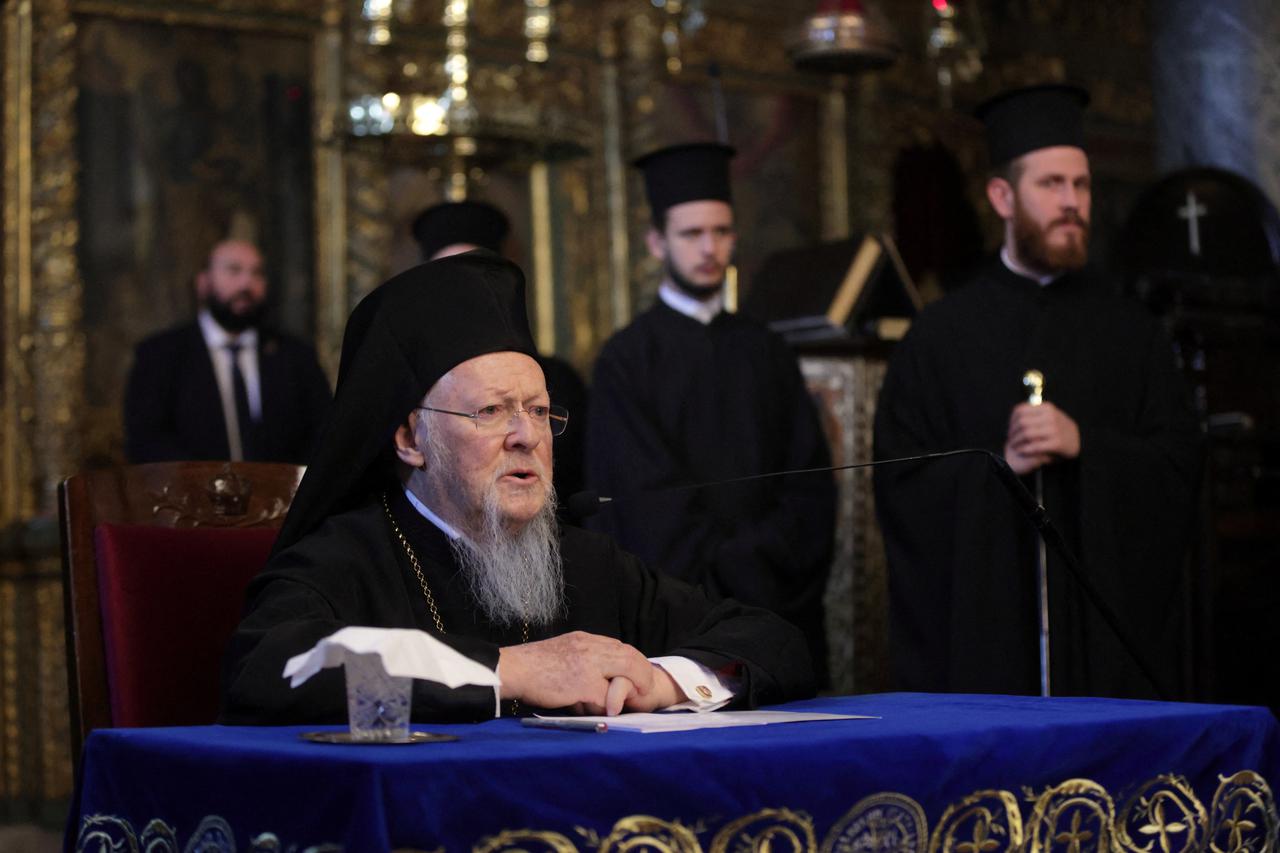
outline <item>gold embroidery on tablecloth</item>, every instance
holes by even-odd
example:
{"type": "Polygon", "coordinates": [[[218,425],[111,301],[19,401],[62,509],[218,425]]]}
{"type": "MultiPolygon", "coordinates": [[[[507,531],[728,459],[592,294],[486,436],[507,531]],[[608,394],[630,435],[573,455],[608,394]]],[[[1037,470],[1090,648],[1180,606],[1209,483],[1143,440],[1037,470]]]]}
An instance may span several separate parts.
{"type": "Polygon", "coordinates": [[[1210,812],[1209,850],[1215,853],[1257,853],[1277,850],[1280,825],[1275,798],[1266,781],[1256,772],[1245,770],[1228,777],[1220,776],[1220,784],[1214,795],[1210,812]]]}
{"type": "MultiPolygon", "coordinates": [[[[535,829],[504,830],[477,841],[472,853],[687,853],[703,853],[699,839],[719,825],[707,853],[924,853],[964,853],[1124,851],[1131,853],[1280,853],[1280,817],[1272,790],[1258,773],[1247,770],[1221,777],[1208,812],[1184,777],[1171,774],[1157,776],[1137,788],[1118,815],[1109,791],[1090,779],[1072,779],[1038,793],[1024,787],[1031,812],[1025,823],[1018,799],[1007,790],[978,791],[947,807],[930,834],[926,813],[915,799],[892,791],[864,797],[829,828],[819,849],[813,818],[803,811],[770,807],[722,824],[723,817],[699,819],[694,825],[647,815],[632,815],[617,820],[605,838],[591,828],[575,827],[584,844],[580,847],[558,831],[535,829]]],[[[215,853],[235,850],[236,831],[220,816],[207,814],[181,846],[175,827],[156,817],[138,834],[128,820],[112,815],[94,814],[81,818],[75,851],[113,850],[122,853],[215,853]]],[[[273,832],[255,829],[246,853],[265,853],[298,847],[283,844],[273,832]]],[[[332,853],[344,849],[336,843],[308,847],[302,853],[332,853]]]]}
{"type": "Polygon", "coordinates": [[[1021,849],[1023,836],[1023,826],[1017,799],[1013,793],[1003,790],[981,790],[973,793],[947,808],[934,828],[929,845],[929,853],[999,853],[1021,849]]]}
{"type": "Polygon", "coordinates": [[[883,792],[863,798],[830,828],[822,844],[820,853],[924,853],[928,838],[927,818],[922,807],[912,798],[893,792],[883,792]]]}
{"type": "Polygon", "coordinates": [[[792,853],[816,853],[817,847],[812,820],[807,814],[786,809],[771,809],[762,810],[738,819],[726,825],[717,833],[709,849],[709,853],[792,853]]]}
{"type": "Polygon", "coordinates": [[[485,838],[473,848],[473,853],[514,853],[519,850],[528,853],[578,853],[575,844],[567,837],[557,832],[521,829],[504,831],[496,835],[485,838]]]}
{"type": "Polygon", "coordinates": [[[701,846],[693,831],[677,822],[667,821],[649,815],[635,815],[620,819],[615,823],[610,835],[603,840],[599,848],[600,853],[638,853],[642,851],[656,853],[701,853],[701,846]]]}
{"type": "Polygon", "coordinates": [[[1052,850],[1067,853],[1080,853],[1097,850],[1111,851],[1115,819],[1114,802],[1104,787],[1093,781],[1084,779],[1072,779],[1044,791],[1037,799],[1027,827],[1027,840],[1031,853],[1047,853],[1052,850]]]}
{"type": "Polygon", "coordinates": [[[1115,826],[1117,840],[1123,850],[1139,853],[1190,853],[1204,849],[1208,823],[1206,810],[1183,776],[1165,774],[1148,781],[1131,796],[1120,811],[1115,826]]]}

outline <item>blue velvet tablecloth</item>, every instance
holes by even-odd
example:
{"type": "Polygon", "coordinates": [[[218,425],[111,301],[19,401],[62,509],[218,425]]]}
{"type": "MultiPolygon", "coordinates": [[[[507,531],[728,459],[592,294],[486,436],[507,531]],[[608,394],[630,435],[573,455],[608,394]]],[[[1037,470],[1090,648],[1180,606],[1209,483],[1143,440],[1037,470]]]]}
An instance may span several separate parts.
{"type": "Polygon", "coordinates": [[[458,742],[407,746],[328,746],[300,740],[299,733],[316,728],[206,727],[96,730],[85,745],[77,806],[70,819],[68,842],[82,850],[394,850],[747,850],[767,842],[771,850],[926,850],[968,850],[979,853],[1008,849],[1147,849],[1260,849],[1277,841],[1276,787],[1280,779],[1280,733],[1275,718],[1261,708],[1074,698],[893,694],[818,699],[782,707],[789,709],[877,715],[881,718],[658,734],[590,733],[529,729],[507,718],[474,725],[414,726],[459,736],[458,742]]]}

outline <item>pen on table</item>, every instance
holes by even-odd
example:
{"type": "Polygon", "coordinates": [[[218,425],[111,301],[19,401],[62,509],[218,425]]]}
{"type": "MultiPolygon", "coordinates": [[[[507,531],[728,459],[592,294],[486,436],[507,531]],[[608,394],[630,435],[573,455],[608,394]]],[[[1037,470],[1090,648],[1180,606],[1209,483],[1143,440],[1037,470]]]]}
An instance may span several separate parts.
{"type": "Polygon", "coordinates": [[[520,722],[525,726],[597,733],[603,733],[608,731],[608,723],[586,720],[568,720],[532,717],[523,717],[520,722]]]}

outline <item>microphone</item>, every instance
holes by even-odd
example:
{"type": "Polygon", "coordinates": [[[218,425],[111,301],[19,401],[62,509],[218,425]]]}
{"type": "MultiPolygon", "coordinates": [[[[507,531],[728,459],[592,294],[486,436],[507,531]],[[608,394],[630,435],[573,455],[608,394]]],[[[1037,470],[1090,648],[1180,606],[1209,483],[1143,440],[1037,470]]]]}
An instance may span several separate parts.
{"type": "Polygon", "coordinates": [[[1121,621],[1087,576],[1059,530],[1053,525],[1045,508],[1036,499],[1002,456],[982,448],[961,449],[842,465],[771,472],[708,482],[665,487],[612,498],[587,489],[570,495],[566,507],[580,520],[595,514],[603,505],[636,497],[692,490],[786,476],[860,469],[889,465],[928,461],[965,455],[981,455],[988,459],[999,480],[1041,537],[1042,541],[1059,556],[1070,574],[1136,665],[1160,699],[1166,699],[1169,695],[1137,648],[1121,621]]]}
{"type": "Polygon", "coordinates": [[[565,504],[566,509],[575,518],[581,520],[596,514],[604,504],[612,502],[612,497],[601,497],[595,490],[583,490],[570,495],[565,504]]]}

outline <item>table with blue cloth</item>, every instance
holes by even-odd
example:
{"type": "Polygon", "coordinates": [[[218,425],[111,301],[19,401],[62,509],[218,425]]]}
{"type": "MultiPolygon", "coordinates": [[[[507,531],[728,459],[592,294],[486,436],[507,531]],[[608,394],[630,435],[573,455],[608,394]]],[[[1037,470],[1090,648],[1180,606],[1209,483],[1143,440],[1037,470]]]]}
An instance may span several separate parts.
{"type": "Polygon", "coordinates": [[[413,726],[459,737],[455,742],[414,745],[333,745],[303,741],[299,734],[317,727],[206,727],[98,730],[87,739],[69,831],[73,849],[147,851],[503,851],[865,851],[1136,850],[1275,850],[1278,828],[1275,788],[1280,780],[1280,726],[1262,708],[1079,698],[894,694],[818,699],[781,706],[785,710],[873,715],[877,718],[661,733],[592,733],[528,728],[509,718],[469,725],[413,726]]]}

